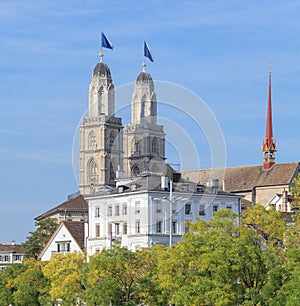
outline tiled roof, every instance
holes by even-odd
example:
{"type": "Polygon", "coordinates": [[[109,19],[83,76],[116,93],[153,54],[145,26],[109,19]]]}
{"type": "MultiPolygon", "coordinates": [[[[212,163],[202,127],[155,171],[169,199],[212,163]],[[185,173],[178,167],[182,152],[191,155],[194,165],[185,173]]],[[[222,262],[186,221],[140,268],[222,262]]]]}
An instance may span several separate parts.
{"type": "Polygon", "coordinates": [[[285,185],[290,184],[293,178],[296,176],[299,165],[298,161],[292,163],[286,163],[276,164],[269,170],[263,170],[261,165],[233,167],[216,169],[196,170],[182,170],[181,172],[183,177],[199,183],[204,184],[209,178],[219,179],[221,185],[223,180],[225,180],[226,190],[232,192],[249,191],[256,187],[280,185],[285,185]]]}
{"type": "Polygon", "coordinates": [[[12,253],[12,252],[20,254],[21,253],[22,245],[18,244],[2,244],[1,242],[0,247],[0,252],[12,253]]]}
{"type": "Polygon", "coordinates": [[[35,220],[39,221],[40,220],[44,218],[50,217],[55,214],[61,212],[81,212],[88,213],[88,205],[82,195],[80,195],[76,197],[68,200],[55,207],[44,213],[36,217],[35,220]]]}
{"type": "Polygon", "coordinates": [[[64,225],[68,228],[69,231],[80,247],[82,249],[84,249],[84,223],[79,221],[63,221],[64,225]]]}

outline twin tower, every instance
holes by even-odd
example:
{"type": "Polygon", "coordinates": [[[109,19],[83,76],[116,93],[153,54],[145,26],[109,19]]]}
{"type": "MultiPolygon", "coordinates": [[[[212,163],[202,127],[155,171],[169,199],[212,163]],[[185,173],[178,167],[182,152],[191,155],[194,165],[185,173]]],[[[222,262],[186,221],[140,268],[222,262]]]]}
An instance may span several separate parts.
{"type": "Polygon", "coordinates": [[[134,87],[131,104],[131,123],[123,127],[121,118],[115,116],[115,92],[112,77],[108,65],[103,62],[101,57],[100,61],[94,68],[89,88],[89,93],[88,116],[83,118],[80,128],[80,190],[81,194],[93,194],[106,185],[115,186],[117,178],[134,177],[146,173],[154,173],[161,174],[165,172],[165,135],[163,126],[157,124],[157,103],[153,80],[149,73],[144,70],[137,77],[134,87]]]}

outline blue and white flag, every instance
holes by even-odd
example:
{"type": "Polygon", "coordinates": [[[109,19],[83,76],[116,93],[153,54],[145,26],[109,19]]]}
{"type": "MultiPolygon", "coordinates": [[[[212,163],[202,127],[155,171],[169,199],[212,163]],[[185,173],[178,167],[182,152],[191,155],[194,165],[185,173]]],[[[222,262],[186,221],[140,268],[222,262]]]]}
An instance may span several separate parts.
{"type": "Polygon", "coordinates": [[[101,34],[101,47],[107,48],[109,49],[113,49],[113,45],[112,44],[108,39],[102,31],[101,34]]]}
{"type": "Polygon", "coordinates": [[[144,43],[144,56],[148,58],[149,60],[153,62],[154,60],[154,56],[149,47],[147,43],[146,42],[145,40],[144,43]]]}

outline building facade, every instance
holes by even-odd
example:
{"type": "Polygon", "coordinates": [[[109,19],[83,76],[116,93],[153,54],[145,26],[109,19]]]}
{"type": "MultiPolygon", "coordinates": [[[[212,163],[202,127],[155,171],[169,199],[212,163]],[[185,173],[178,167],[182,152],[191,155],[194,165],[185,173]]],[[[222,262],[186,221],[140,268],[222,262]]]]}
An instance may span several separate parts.
{"type": "Polygon", "coordinates": [[[15,242],[10,243],[12,244],[7,244],[1,243],[0,246],[0,270],[4,270],[8,265],[22,263],[24,259],[24,255],[22,251],[22,245],[18,244],[15,244],[15,242]]]}
{"type": "Polygon", "coordinates": [[[221,209],[229,209],[239,215],[241,211],[241,197],[236,195],[221,191],[218,185],[210,186],[198,186],[191,182],[182,182],[171,184],[165,184],[166,177],[150,175],[144,175],[130,181],[121,181],[117,182],[117,187],[86,197],[89,204],[89,232],[87,242],[87,253],[91,255],[105,248],[110,248],[114,240],[119,240],[122,247],[126,247],[134,251],[146,247],[150,247],[157,244],[162,244],[167,246],[179,241],[181,237],[188,229],[188,223],[197,221],[198,219],[205,220],[209,220],[215,212],[221,209]]]}

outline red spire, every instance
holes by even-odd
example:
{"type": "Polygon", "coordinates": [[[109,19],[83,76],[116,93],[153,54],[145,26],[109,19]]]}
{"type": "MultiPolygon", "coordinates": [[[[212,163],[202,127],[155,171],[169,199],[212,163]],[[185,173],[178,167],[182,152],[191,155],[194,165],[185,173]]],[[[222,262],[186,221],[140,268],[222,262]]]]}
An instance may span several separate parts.
{"type": "Polygon", "coordinates": [[[268,76],[268,108],[267,113],[266,132],[266,136],[264,140],[263,141],[262,150],[264,154],[264,158],[263,169],[267,170],[271,168],[275,162],[275,157],[274,153],[277,151],[276,146],[275,138],[273,136],[272,117],[272,113],[271,92],[271,71],[269,71],[268,76]]]}

